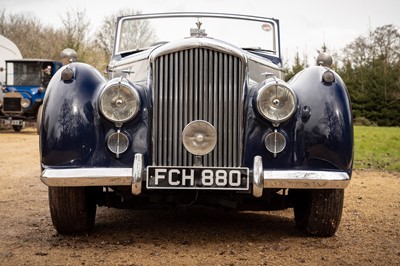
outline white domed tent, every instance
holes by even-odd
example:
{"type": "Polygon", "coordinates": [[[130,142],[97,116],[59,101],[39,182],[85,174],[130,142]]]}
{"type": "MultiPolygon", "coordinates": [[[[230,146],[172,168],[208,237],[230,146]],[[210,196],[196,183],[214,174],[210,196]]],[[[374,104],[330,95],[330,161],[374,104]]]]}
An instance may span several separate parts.
{"type": "Polygon", "coordinates": [[[22,59],[22,56],[20,51],[16,45],[10,40],[4,36],[0,35],[0,84],[4,84],[5,80],[5,69],[6,65],[5,64],[5,60],[14,59],[22,59]]]}

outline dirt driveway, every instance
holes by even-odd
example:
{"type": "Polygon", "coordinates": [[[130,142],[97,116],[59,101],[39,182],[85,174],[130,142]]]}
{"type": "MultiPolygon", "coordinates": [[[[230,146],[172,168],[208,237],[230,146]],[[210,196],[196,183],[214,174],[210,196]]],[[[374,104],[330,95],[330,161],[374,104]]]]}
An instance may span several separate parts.
{"type": "Polygon", "coordinates": [[[39,181],[38,136],[34,129],[25,129],[20,133],[4,130],[0,131],[1,154],[0,163],[0,265],[300,265],[400,265],[400,173],[392,173],[368,171],[355,171],[351,184],[346,191],[345,206],[341,224],[336,236],[329,238],[308,237],[298,232],[294,226],[292,210],[276,212],[223,212],[219,210],[199,209],[164,211],[136,211],[99,208],[94,232],[89,235],[74,237],[59,236],[52,227],[47,200],[47,187],[39,181]]]}

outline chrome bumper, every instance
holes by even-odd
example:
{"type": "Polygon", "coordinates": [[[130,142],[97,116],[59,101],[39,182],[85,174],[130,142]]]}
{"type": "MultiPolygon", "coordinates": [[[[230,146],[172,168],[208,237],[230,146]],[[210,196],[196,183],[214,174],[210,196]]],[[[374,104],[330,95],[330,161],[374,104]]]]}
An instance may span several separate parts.
{"type": "MultiPolygon", "coordinates": [[[[140,195],[142,188],[142,178],[144,174],[143,156],[140,154],[136,154],[132,168],[85,168],[63,169],[45,169],[41,175],[41,181],[48,186],[131,186],[133,195],[140,195]]],[[[254,160],[252,182],[252,193],[254,197],[261,197],[264,188],[287,188],[316,189],[342,189],[348,186],[350,180],[350,176],[347,172],[331,171],[313,171],[291,170],[263,170],[262,157],[256,156],[254,160]]]]}
{"type": "Polygon", "coordinates": [[[143,156],[140,154],[136,154],[134,159],[133,168],[83,168],[61,169],[45,169],[41,175],[41,181],[48,186],[72,187],[83,186],[132,186],[132,194],[137,195],[141,193],[142,178],[144,166],[143,165],[143,156]]]}

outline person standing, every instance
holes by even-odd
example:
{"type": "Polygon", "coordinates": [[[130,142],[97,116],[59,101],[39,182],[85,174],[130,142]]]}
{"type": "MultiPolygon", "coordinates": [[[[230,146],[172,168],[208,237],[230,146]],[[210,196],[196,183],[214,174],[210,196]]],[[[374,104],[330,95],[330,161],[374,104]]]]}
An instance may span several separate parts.
{"type": "Polygon", "coordinates": [[[46,91],[48,85],[52,77],[52,67],[49,65],[43,69],[42,70],[41,87],[40,85],[39,91],[43,92],[46,91]]]}

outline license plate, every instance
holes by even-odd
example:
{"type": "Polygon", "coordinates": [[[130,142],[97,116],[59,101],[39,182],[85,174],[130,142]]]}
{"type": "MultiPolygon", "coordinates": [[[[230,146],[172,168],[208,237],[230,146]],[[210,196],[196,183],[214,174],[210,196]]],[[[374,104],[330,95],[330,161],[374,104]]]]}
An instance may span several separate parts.
{"type": "Polygon", "coordinates": [[[215,190],[234,190],[249,191],[249,168],[216,168],[212,167],[208,168],[200,167],[159,167],[147,166],[147,189],[192,189],[215,190]]]}
{"type": "Polygon", "coordinates": [[[23,125],[23,121],[21,120],[12,120],[11,123],[11,125],[22,126],[23,125]]]}

